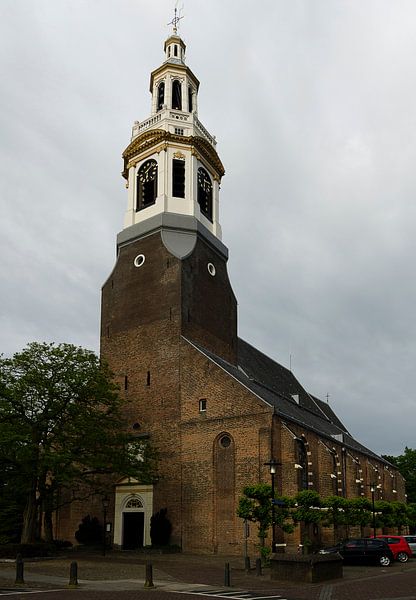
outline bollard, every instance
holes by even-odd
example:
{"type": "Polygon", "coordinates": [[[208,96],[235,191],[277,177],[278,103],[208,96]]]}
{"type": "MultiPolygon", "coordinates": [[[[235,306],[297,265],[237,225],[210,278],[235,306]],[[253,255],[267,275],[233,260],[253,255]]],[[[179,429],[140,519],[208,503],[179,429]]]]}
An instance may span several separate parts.
{"type": "Polygon", "coordinates": [[[19,552],[16,557],[16,575],[15,584],[24,584],[24,564],[23,559],[21,554],[19,552]]]}
{"type": "Polygon", "coordinates": [[[227,587],[230,587],[231,583],[230,582],[230,565],[229,563],[225,563],[224,581],[224,585],[227,587]]]}
{"type": "Polygon", "coordinates": [[[256,576],[261,576],[262,574],[262,567],[261,560],[262,559],[258,558],[256,560],[256,576]]]}
{"type": "Polygon", "coordinates": [[[245,572],[248,573],[249,573],[251,568],[250,565],[250,558],[249,556],[245,556],[245,572]]]}
{"type": "Polygon", "coordinates": [[[70,587],[77,587],[78,585],[78,566],[76,561],[72,561],[70,565],[69,588],[70,587]]]}
{"type": "Polygon", "coordinates": [[[146,561],[146,571],[144,587],[149,588],[154,587],[153,579],[153,575],[152,564],[150,561],[146,561]]]}

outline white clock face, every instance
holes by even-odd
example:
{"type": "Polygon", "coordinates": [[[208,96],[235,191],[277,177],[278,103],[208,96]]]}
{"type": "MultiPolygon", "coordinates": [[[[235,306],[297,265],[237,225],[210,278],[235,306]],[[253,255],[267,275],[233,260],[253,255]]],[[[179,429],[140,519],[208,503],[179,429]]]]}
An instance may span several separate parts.
{"type": "Polygon", "coordinates": [[[156,162],[152,160],[153,161],[149,161],[143,165],[139,172],[139,178],[142,183],[146,183],[147,182],[152,181],[155,179],[157,172],[157,166],[156,162]]]}

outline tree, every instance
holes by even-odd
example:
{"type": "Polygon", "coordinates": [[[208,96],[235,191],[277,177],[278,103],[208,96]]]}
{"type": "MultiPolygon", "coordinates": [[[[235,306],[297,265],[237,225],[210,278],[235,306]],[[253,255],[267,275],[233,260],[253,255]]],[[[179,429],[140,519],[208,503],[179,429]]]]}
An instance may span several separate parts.
{"type": "Polygon", "coordinates": [[[409,525],[410,525],[411,531],[415,532],[416,530],[416,503],[412,503],[406,505],[407,520],[409,525]]]}
{"type": "MultiPolygon", "coordinates": [[[[243,495],[239,500],[237,511],[237,515],[242,518],[258,524],[258,536],[260,539],[260,550],[264,556],[265,540],[268,531],[272,524],[272,485],[260,483],[255,485],[247,486],[243,489],[243,495]]],[[[289,508],[293,505],[289,498],[281,497],[277,497],[276,500],[280,501],[281,506],[274,511],[275,515],[275,524],[281,527],[284,532],[291,533],[293,530],[289,508]]]]}
{"type": "Polygon", "coordinates": [[[271,525],[272,519],[271,501],[272,491],[271,485],[267,484],[256,484],[258,485],[246,486],[243,490],[243,495],[239,500],[237,511],[237,515],[242,518],[258,524],[258,536],[261,542],[261,547],[264,547],[268,529],[271,525]]]}
{"type": "Polygon", "coordinates": [[[397,468],[406,481],[406,485],[407,501],[410,503],[416,503],[416,450],[409,448],[406,446],[403,454],[398,456],[383,455],[383,458],[387,460],[397,468]]]}
{"type": "Polygon", "coordinates": [[[307,547],[313,547],[313,530],[316,528],[313,525],[317,526],[322,519],[321,502],[319,494],[313,490],[302,490],[295,495],[295,509],[292,513],[292,517],[295,524],[301,522],[301,528],[302,544],[307,547]]]}
{"type": "Polygon", "coordinates": [[[322,508],[323,512],[322,521],[323,526],[326,527],[332,526],[333,528],[334,543],[337,543],[339,537],[342,539],[344,535],[339,535],[339,531],[340,527],[345,527],[350,524],[348,518],[349,514],[348,509],[349,503],[347,499],[341,496],[332,495],[321,500],[322,508]]]}
{"type": "Polygon", "coordinates": [[[122,413],[123,404],[118,394],[118,390],[106,365],[91,351],[67,344],[48,344],[34,342],[11,358],[0,358],[0,464],[7,468],[9,485],[25,498],[21,543],[32,543],[40,532],[40,514],[44,513],[45,538],[51,538],[52,513],[59,505],[60,490],[70,490],[71,500],[77,498],[77,488],[85,495],[96,491],[103,483],[102,475],[113,473],[134,477],[144,482],[150,482],[154,463],[152,450],[140,439],[132,437],[126,433],[122,413]]]}

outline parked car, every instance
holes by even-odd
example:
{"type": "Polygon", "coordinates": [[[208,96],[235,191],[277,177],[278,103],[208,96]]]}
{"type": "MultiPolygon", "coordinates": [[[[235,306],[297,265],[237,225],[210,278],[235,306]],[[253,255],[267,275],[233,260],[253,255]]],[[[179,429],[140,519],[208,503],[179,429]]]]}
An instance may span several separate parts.
{"type": "Polygon", "coordinates": [[[416,556],[416,535],[404,535],[403,537],[405,538],[408,543],[410,548],[412,551],[413,556],[416,556]]]}
{"type": "Polygon", "coordinates": [[[338,552],[343,558],[345,563],[373,563],[388,567],[393,560],[393,554],[389,546],[384,540],[371,538],[352,538],[339,543],[333,547],[325,548],[319,551],[320,554],[334,553],[338,552]]]}
{"type": "Polygon", "coordinates": [[[387,542],[393,554],[394,559],[399,561],[403,563],[407,562],[412,555],[412,551],[409,545],[404,536],[386,535],[378,535],[376,539],[381,539],[387,542]]]}

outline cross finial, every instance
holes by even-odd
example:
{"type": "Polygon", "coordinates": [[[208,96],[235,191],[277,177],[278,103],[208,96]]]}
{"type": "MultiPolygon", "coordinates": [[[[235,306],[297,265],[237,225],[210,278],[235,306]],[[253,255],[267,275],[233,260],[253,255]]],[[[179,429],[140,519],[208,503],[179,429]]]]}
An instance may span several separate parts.
{"type": "MultiPolygon", "coordinates": [[[[173,32],[176,36],[177,32],[178,26],[179,21],[184,17],[182,16],[178,16],[178,10],[177,6],[175,6],[174,11],[174,18],[167,24],[173,26],[173,32]]],[[[179,14],[182,9],[182,6],[181,9],[179,10],[179,14]]]]}

